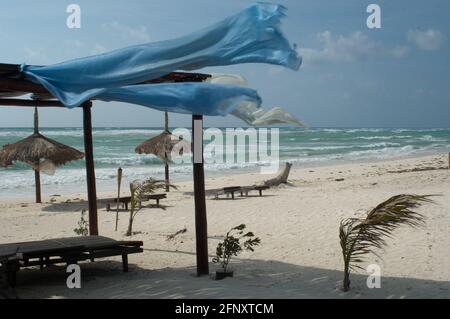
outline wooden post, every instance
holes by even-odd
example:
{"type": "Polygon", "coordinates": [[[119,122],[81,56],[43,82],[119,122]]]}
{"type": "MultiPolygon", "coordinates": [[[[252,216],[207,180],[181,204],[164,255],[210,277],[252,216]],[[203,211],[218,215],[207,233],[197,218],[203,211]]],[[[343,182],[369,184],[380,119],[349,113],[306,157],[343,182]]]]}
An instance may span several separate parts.
{"type": "Polygon", "coordinates": [[[115,230],[116,232],[118,228],[119,214],[119,209],[120,197],[120,193],[122,178],[123,171],[121,167],[119,167],[117,176],[118,188],[116,207],[116,217],[115,230]]]}
{"type": "Polygon", "coordinates": [[[34,167],[35,179],[35,187],[36,199],[36,203],[42,203],[41,196],[41,187],[39,166],[39,162],[37,163],[36,163],[34,167]]]}
{"type": "Polygon", "coordinates": [[[193,171],[194,189],[195,211],[196,243],[197,269],[197,276],[209,274],[208,253],[207,220],[205,190],[203,158],[203,115],[192,115],[192,142],[193,148],[192,152],[193,156],[193,171]]]}
{"type": "MultiPolygon", "coordinates": [[[[165,154],[166,159],[165,164],[165,176],[166,188],[166,192],[169,192],[170,190],[169,183],[170,185],[169,167],[169,165],[167,159],[167,154],[165,154]]],[[[169,132],[168,121],[168,112],[164,112],[164,124],[165,132],[169,132]]]]}
{"type": "Polygon", "coordinates": [[[165,163],[165,178],[166,188],[166,192],[169,192],[170,190],[169,183],[170,185],[169,172],[169,164],[167,163],[165,163]]]}
{"type": "Polygon", "coordinates": [[[448,155],[448,168],[450,171],[450,152],[448,155]]]}
{"type": "Polygon", "coordinates": [[[98,224],[97,207],[96,184],[94,162],[93,150],[92,127],[92,121],[91,110],[92,104],[90,101],[83,104],[83,117],[84,139],[85,152],[86,170],[87,186],[89,209],[89,231],[90,235],[98,235],[98,224]]]}
{"type": "Polygon", "coordinates": [[[168,112],[164,112],[164,125],[165,125],[164,127],[166,132],[169,132],[168,123],[168,112]]]}
{"type": "MultiPolygon", "coordinates": [[[[40,171],[40,162],[38,158],[36,162],[35,162],[33,167],[35,175],[35,191],[36,203],[40,203],[42,202],[41,197],[41,192],[40,171]]],[[[34,134],[39,134],[39,122],[38,111],[37,106],[35,106],[34,115],[34,134]]]]}

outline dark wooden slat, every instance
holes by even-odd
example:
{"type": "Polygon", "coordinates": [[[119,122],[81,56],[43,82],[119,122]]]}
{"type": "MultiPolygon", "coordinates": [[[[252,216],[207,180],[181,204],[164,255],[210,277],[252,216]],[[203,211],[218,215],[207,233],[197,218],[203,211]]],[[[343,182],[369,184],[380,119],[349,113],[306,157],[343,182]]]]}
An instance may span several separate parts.
{"type": "Polygon", "coordinates": [[[19,76],[20,74],[20,65],[16,64],[8,64],[0,63],[0,76],[19,76]]]}
{"type": "Polygon", "coordinates": [[[41,94],[45,94],[49,95],[50,94],[46,88],[39,84],[37,84],[25,79],[19,79],[6,77],[2,77],[0,73],[0,87],[2,91],[20,92],[24,92],[41,94]]]}
{"type": "Polygon", "coordinates": [[[159,78],[147,81],[138,84],[164,83],[188,82],[201,82],[211,77],[211,75],[209,74],[198,73],[178,72],[172,72],[168,74],[159,78]]]}
{"type": "Polygon", "coordinates": [[[0,106],[13,106],[34,107],[65,107],[61,102],[54,100],[48,100],[42,101],[38,100],[16,99],[12,99],[10,98],[6,99],[0,98],[0,106]]]}

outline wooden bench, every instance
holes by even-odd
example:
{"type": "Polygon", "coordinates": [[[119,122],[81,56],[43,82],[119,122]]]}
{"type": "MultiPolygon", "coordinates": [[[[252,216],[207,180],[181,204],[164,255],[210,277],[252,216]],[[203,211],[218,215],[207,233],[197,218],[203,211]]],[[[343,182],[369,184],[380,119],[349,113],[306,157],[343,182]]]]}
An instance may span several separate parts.
{"type": "Polygon", "coordinates": [[[215,194],[214,193],[215,199],[218,199],[219,197],[219,195],[227,195],[227,198],[230,194],[233,200],[234,199],[234,195],[235,193],[240,191],[241,189],[241,187],[239,186],[234,186],[232,187],[226,187],[222,189],[217,190],[215,194]]]}
{"type": "MultiPolygon", "coordinates": [[[[129,204],[131,201],[131,196],[127,196],[123,197],[120,197],[118,202],[117,198],[112,199],[108,199],[106,205],[106,210],[109,211],[111,210],[111,204],[116,204],[117,206],[117,203],[122,204],[122,208],[123,206],[127,211],[128,209],[129,204]]],[[[156,203],[157,207],[160,207],[160,200],[163,199],[167,198],[167,194],[148,194],[150,195],[145,195],[139,202],[139,207],[142,207],[142,201],[145,201],[156,200],[156,203]]]]}
{"type": "Polygon", "coordinates": [[[246,196],[248,196],[249,191],[254,191],[254,190],[259,192],[259,196],[262,196],[262,191],[270,188],[269,186],[263,185],[258,186],[254,185],[255,186],[240,186],[226,187],[222,189],[215,190],[214,195],[216,200],[217,199],[218,199],[220,195],[227,195],[227,196],[231,195],[231,198],[234,199],[235,197],[234,193],[240,193],[241,197],[246,196]]]}
{"type": "Polygon", "coordinates": [[[258,186],[249,186],[241,187],[240,195],[243,196],[248,196],[248,193],[251,191],[258,191],[261,198],[262,194],[262,191],[265,190],[269,189],[270,187],[265,185],[262,185],[258,186]]]}
{"type": "Polygon", "coordinates": [[[65,263],[67,265],[89,260],[93,263],[96,258],[102,258],[114,256],[121,256],[123,271],[128,272],[128,255],[130,254],[143,252],[142,245],[143,241],[118,241],[107,237],[99,236],[81,236],[28,242],[5,244],[0,244],[0,258],[3,272],[6,276],[7,284],[14,287],[16,283],[16,273],[22,268],[34,266],[38,266],[42,269],[51,265],[65,263]],[[15,253],[11,254],[14,249],[15,253]]]}
{"type": "Polygon", "coordinates": [[[1,250],[0,261],[0,291],[8,289],[11,283],[15,283],[15,278],[11,275],[13,272],[11,268],[16,264],[20,257],[20,254],[17,253],[18,250],[17,247],[9,247],[1,250]]]}

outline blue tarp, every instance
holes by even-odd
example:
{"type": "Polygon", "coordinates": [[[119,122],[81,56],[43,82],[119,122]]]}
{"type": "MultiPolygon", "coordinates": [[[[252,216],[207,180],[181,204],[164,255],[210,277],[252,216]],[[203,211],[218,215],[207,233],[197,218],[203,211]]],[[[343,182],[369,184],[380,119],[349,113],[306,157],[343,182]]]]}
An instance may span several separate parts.
{"type": "Polygon", "coordinates": [[[227,85],[206,83],[163,83],[159,84],[148,84],[127,86],[115,89],[110,89],[96,98],[105,101],[116,101],[142,105],[148,107],[162,111],[191,114],[199,114],[211,116],[225,115],[230,113],[246,102],[255,103],[259,106],[261,104],[261,100],[256,91],[248,88],[227,85]]]}
{"type": "Polygon", "coordinates": [[[254,3],[239,13],[212,26],[183,37],[171,40],[133,46],[98,55],[73,60],[49,66],[22,66],[22,72],[27,78],[44,86],[67,107],[75,107],[92,98],[107,99],[140,104],[166,111],[180,111],[198,114],[224,114],[223,110],[230,111],[234,108],[225,106],[228,100],[234,106],[239,99],[248,101],[253,95],[253,102],[259,105],[260,101],[256,93],[243,92],[242,88],[232,85],[222,93],[223,87],[217,85],[213,94],[214,87],[208,86],[203,87],[211,94],[207,95],[195,94],[203,89],[201,84],[186,86],[193,94],[179,90],[180,86],[164,86],[165,90],[161,95],[150,86],[144,86],[134,89],[125,86],[157,78],[177,70],[191,71],[211,66],[221,66],[242,63],[264,63],[280,65],[296,70],[300,67],[301,59],[282,33],[280,27],[281,18],[285,17],[285,8],[280,5],[265,3],[254,3]],[[168,100],[175,102],[176,107],[169,107],[168,100]],[[213,99],[225,97],[223,101],[213,102],[213,99]],[[131,94],[133,89],[138,96],[131,94]]]}

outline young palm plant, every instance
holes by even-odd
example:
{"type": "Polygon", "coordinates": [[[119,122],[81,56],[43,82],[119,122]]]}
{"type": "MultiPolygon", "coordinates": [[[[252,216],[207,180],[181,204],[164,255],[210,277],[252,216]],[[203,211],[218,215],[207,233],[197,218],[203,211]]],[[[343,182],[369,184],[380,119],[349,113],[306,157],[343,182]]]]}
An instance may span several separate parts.
{"type": "Polygon", "coordinates": [[[130,203],[130,212],[129,223],[127,231],[125,235],[130,237],[132,234],[132,229],[134,220],[137,214],[142,208],[140,204],[143,200],[144,201],[146,196],[154,193],[158,190],[165,190],[167,186],[176,189],[176,186],[167,183],[163,180],[158,180],[150,178],[142,182],[134,182],[130,183],[131,200],[130,203]]]}
{"type": "Polygon", "coordinates": [[[414,210],[419,207],[424,203],[434,203],[430,198],[433,195],[396,195],[381,203],[370,211],[365,218],[351,218],[341,221],[339,231],[340,244],[342,249],[344,264],[344,271],[343,290],[347,292],[350,288],[350,271],[363,268],[357,264],[364,261],[365,256],[372,253],[378,256],[375,250],[383,248],[386,244],[385,239],[391,237],[394,230],[402,225],[417,227],[424,225],[424,216],[414,210]]]}

